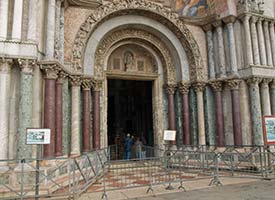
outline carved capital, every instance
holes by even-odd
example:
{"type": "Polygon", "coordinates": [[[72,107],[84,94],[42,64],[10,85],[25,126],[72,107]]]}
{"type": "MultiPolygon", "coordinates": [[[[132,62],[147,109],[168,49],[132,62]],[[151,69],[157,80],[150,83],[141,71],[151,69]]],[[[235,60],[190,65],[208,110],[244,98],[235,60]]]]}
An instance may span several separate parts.
{"type": "Polygon", "coordinates": [[[236,21],[236,17],[232,15],[228,16],[224,18],[223,17],[223,21],[225,24],[234,23],[236,21]]]}
{"type": "Polygon", "coordinates": [[[19,65],[19,66],[21,69],[22,73],[28,74],[32,74],[33,73],[33,69],[36,64],[36,60],[32,59],[19,59],[17,60],[19,65]]]}
{"type": "Polygon", "coordinates": [[[93,80],[90,78],[82,78],[82,86],[83,90],[91,90],[91,89],[93,86],[93,80]]]}
{"type": "Polygon", "coordinates": [[[6,58],[2,57],[1,59],[0,57],[0,73],[10,73],[12,66],[13,60],[9,58],[6,58]]]}
{"type": "Polygon", "coordinates": [[[222,90],[222,84],[223,86],[222,81],[211,81],[210,84],[214,91],[217,92],[221,92],[222,90]]]}
{"type": "Polygon", "coordinates": [[[264,88],[268,88],[269,87],[269,83],[272,82],[272,79],[266,78],[264,78],[261,83],[261,86],[264,88]]]}
{"type": "Polygon", "coordinates": [[[59,66],[55,64],[43,64],[42,66],[41,64],[41,69],[43,70],[45,75],[45,79],[56,79],[58,78],[58,74],[60,70],[59,66]]]}
{"type": "Polygon", "coordinates": [[[242,80],[236,79],[230,79],[232,80],[227,80],[226,83],[228,88],[232,90],[236,90],[239,89],[239,85],[241,81],[242,80]]]}
{"type": "Polygon", "coordinates": [[[212,25],[217,28],[222,26],[222,21],[220,20],[213,22],[212,25]]]}
{"type": "Polygon", "coordinates": [[[189,93],[190,83],[183,81],[181,81],[178,85],[179,90],[182,95],[185,95],[189,93]]]}
{"type": "Polygon", "coordinates": [[[268,27],[269,23],[270,22],[265,20],[263,24],[264,27],[268,27]]]}
{"type": "Polygon", "coordinates": [[[204,31],[206,31],[207,32],[212,30],[213,28],[212,24],[208,24],[203,26],[204,31]]]}
{"type": "Polygon", "coordinates": [[[245,14],[241,16],[240,15],[240,20],[242,20],[242,22],[245,22],[243,23],[248,22],[248,24],[251,18],[251,15],[249,14],[245,14]]]}
{"type": "Polygon", "coordinates": [[[247,84],[252,87],[258,86],[256,87],[258,87],[260,82],[262,81],[262,78],[258,77],[252,77],[248,79],[246,79],[247,84]]]}
{"type": "Polygon", "coordinates": [[[164,87],[168,95],[174,95],[176,90],[177,86],[176,84],[168,84],[164,85],[164,87]]]}
{"type": "Polygon", "coordinates": [[[206,84],[205,82],[198,82],[194,84],[195,91],[198,93],[199,92],[203,92],[205,88],[206,84]]]}
{"type": "Polygon", "coordinates": [[[270,86],[271,86],[272,89],[275,89],[275,79],[273,79],[270,86]]]}
{"type": "Polygon", "coordinates": [[[252,16],[251,19],[251,23],[254,24],[261,18],[255,17],[257,16],[252,16]]]}
{"type": "Polygon", "coordinates": [[[102,85],[103,81],[100,79],[93,79],[92,82],[93,91],[101,91],[102,87],[102,85]]]}
{"type": "Polygon", "coordinates": [[[64,79],[69,75],[67,73],[63,71],[59,71],[58,75],[57,82],[58,83],[62,84],[64,79]]]}
{"type": "Polygon", "coordinates": [[[78,86],[76,87],[81,86],[82,82],[81,77],[81,75],[70,75],[70,82],[72,86],[78,86]]]}

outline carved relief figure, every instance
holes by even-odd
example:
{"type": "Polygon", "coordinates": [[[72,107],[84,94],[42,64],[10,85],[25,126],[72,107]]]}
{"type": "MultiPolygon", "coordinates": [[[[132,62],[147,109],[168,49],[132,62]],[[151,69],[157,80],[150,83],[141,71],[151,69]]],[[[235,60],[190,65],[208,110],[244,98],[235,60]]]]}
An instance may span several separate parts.
{"type": "Polygon", "coordinates": [[[128,51],[127,50],[124,54],[124,59],[125,71],[133,70],[134,68],[134,56],[132,52],[128,51]]]}

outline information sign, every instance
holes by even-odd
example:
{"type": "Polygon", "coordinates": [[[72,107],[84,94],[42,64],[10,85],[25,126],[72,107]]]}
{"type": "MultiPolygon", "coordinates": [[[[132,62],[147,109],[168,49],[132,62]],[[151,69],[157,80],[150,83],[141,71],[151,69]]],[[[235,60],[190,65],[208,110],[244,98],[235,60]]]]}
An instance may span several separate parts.
{"type": "Polygon", "coordinates": [[[26,143],[27,145],[44,144],[50,144],[50,136],[51,130],[49,129],[34,129],[30,128],[28,129],[27,130],[27,136],[26,143]]]}

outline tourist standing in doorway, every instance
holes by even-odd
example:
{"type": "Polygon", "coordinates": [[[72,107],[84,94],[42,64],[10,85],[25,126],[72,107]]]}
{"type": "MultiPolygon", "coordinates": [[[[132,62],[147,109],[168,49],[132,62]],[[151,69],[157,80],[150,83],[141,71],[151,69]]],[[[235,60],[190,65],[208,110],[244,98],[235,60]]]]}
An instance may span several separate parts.
{"type": "Polygon", "coordinates": [[[133,139],[134,137],[133,136],[131,137],[129,133],[128,133],[125,139],[124,144],[124,159],[129,160],[131,157],[131,148],[134,142],[133,139]]]}
{"type": "Polygon", "coordinates": [[[138,159],[142,159],[142,146],[143,146],[141,141],[139,137],[137,137],[137,139],[135,143],[135,148],[136,158],[138,159]]]}

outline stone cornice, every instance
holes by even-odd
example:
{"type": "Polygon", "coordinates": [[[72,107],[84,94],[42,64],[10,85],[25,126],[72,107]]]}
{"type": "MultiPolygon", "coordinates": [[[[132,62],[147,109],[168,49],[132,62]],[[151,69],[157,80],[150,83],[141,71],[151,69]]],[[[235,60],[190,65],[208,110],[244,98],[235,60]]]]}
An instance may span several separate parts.
{"type": "Polygon", "coordinates": [[[79,7],[92,9],[95,8],[100,7],[98,6],[102,5],[102,0],[67,0],[68,5],[71,6],[75,6],[79,7]]]}

